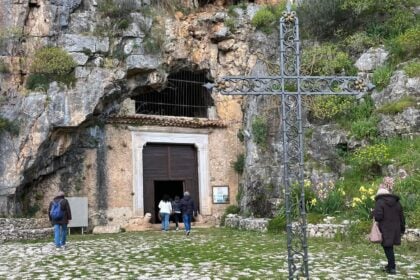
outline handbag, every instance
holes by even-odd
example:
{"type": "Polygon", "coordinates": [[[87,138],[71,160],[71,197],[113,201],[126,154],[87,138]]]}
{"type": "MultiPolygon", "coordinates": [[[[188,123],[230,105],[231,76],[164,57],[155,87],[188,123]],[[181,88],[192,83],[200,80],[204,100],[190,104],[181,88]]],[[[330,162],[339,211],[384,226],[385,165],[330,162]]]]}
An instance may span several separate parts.
{"type": "Polygon", "coordinates": [[[379,229],[378,224],[375,220],[372,225],[371,231],[369,235],[369,240],[373,243],[381,243],[382,241],[382,235],[379,229]]]}

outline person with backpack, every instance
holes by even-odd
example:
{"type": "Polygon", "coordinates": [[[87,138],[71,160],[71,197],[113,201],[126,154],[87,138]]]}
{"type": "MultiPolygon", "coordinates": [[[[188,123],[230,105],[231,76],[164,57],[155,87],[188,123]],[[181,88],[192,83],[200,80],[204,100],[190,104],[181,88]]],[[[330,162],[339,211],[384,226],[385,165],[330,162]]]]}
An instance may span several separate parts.
{"type": "Polygon", "coordinates": [[[48,212],[49,214],[49,219],[54,227],[54,241],[56,248],[60,248],[65,249],[66,243],[67,230],[67,226],[69,222],[72,218],[71,211],[69,203],[67,199],[65,199],[65,195],[63,191],[59,191],[51,203],[50,203],[48,212]]]}

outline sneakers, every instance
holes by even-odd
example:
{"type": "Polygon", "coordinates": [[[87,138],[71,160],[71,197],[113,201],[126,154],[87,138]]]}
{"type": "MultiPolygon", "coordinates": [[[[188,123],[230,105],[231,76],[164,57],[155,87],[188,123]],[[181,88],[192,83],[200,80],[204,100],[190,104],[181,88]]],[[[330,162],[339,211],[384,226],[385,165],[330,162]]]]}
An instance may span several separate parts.
{"type": "Polygon", "coordinates": [[[390,274],[395,275],[396,273],[396,269],[391,269],[387,268],[386,271],[389,275],[390,274]]]}
{"type": "Polygon", "coordinates": [[[175,230],[178,231],[179,229],[177,226],[175,230]]]}
{"type": "Polygon", "coordinates": [[[186,231],[186,235],[189,236],[190,232],[191,231],[186,231]]]}
{"type": "Polygon", "coordinates": [[[383,271],[389,274],[391,274],[395,275],[396,273],[396,269],[391,269],[387,266],[389,265],[387,265],[383,267],[382,270],[383,271]]]}

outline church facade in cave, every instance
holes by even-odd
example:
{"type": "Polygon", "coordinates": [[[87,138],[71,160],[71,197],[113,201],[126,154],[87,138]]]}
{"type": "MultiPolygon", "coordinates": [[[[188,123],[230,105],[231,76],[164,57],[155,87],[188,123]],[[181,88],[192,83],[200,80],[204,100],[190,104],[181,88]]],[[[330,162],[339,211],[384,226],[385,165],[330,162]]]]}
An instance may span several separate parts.
{"type": "Polygon", "coordinates": [[[206,221],[216,221],[223,213],[226,206],[236,203],[236,195],[238,190],[239,176],[232,167],[243,148],[237,135],[240,128],[242,115],[240,101],[227,97],[219,97],[216,101],[204,86],[208,81],[203,73],[196,73],[188,71],[180,71],[169,76],[165,88],[159,91],[143,88],[124,101],[119,115],[108,120],[104,128],[105,134],[104,144],[96,150],[88,151],[85,159],[83,184],[89,198],[90,214],[93,224],[123,224],[133,217],[140,217],[149,212],[152,216],[152,222],[157,222],[158,204],[164,194],[168,194],[172,199],[176,196],[182,197],[185,191],[189,191],[194,199],[201,218],[206,221]]]}

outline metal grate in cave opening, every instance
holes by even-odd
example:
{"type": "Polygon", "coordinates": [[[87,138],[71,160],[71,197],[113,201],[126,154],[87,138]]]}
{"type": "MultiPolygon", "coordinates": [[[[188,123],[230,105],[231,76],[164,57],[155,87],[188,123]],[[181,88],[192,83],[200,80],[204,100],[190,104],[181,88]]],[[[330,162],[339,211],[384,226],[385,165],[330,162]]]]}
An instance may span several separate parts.
{"type": "Polygon", "coordinates": [[[176,116],[207,118],[209,109],[211,107],[215,105],[210,93],[203,85],[209,82],[204,72],[181,71],[168,76],[168,83],[165,89],[159,92],[157,91],[150,91],[139,95],[133,98],[135,101],[136,114],[176,116]]]}

